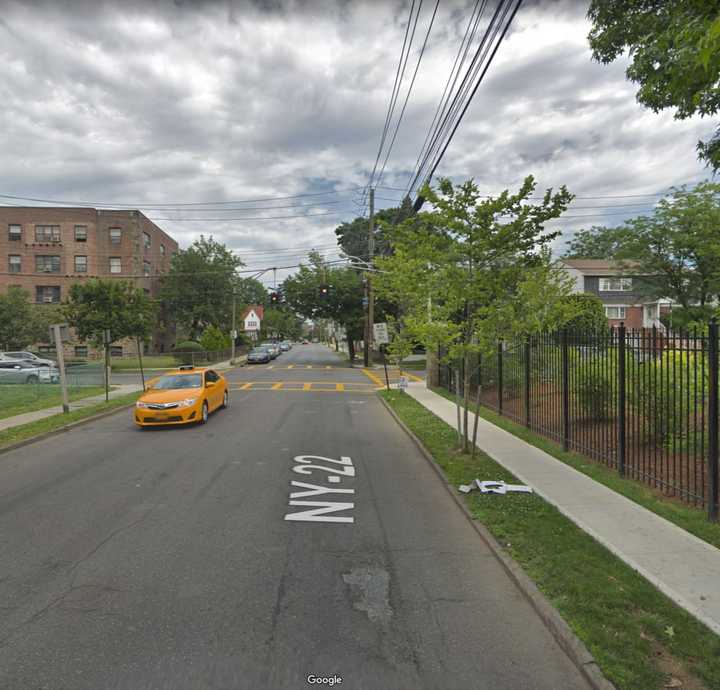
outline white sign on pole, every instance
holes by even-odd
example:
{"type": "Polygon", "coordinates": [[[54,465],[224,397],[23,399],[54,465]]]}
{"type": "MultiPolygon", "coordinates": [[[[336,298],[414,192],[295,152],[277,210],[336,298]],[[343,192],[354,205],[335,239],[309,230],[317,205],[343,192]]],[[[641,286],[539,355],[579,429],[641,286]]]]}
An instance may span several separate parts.
{"type": "Polygon", "coordinates": [[[389,344],[389,335],[388,330],[387,323],[382,322],[373,324],[373,331],[374,341],[378,344],[389,344]]]}
{"type": "Polygon", "coordinates": [[[399,379],[398,384],[398,389],[403,390],[407,389],[408,385],[408,378],[405,376],[400,376],[399,379]]]}

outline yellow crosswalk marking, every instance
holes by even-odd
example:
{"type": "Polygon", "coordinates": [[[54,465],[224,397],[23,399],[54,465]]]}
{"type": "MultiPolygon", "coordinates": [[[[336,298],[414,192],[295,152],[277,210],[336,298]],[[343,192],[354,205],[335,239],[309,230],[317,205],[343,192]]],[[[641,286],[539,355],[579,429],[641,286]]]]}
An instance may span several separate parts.
{"type": "Polygon", "coordinates": [[[312,384],[310,383],[304,383],[303,386],[303,390],[306,391],[310,391],[311,389],[312,384]]]}
{"type": "Polygon", "coordinates": [[[337,383],[336,386],[336,391],[341,392],[345,390],[345,388],[344,384],[340,383],[337,383]]]}
{"type": "Polygon", "coordinates": [[[248,382],[250,383],[246,383],[241,386],[240,387],[241,390],[245,390],[249,389],[252,385],[252,382],[248,382]]]}
{"type": "Polygon", "coordinates": [[[273,390],[277,390],[282,388],[283,384],[283,382],[280,382],[273,384],[271,388],[273,390]]]}
{"type": "Polygon", "coordinates": [[[294,367],[294,365],[288,365],[287,369],[293,369],[294,367]]]}

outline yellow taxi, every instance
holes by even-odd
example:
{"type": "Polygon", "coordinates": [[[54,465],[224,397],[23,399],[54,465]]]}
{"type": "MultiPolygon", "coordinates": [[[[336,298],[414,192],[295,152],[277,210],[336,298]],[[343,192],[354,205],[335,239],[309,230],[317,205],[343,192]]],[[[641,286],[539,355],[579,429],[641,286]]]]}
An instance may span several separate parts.
{"type": "Polygon", "coordinates": [[[188,365],[166,373],[148,382],[146,390],[136,403],[134,415],[135,423],[141,427],[193,423],[203,424],[207,421],[209,414],[217,409],[227,408],[228,402],[228,387],[226,379],[212,369],[195,367],[188,365]]]}

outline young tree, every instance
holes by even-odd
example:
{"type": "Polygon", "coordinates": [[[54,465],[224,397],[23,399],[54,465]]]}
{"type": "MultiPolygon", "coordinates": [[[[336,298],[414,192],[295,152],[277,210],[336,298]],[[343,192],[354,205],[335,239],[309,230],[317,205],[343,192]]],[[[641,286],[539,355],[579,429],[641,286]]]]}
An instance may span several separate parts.
{"type": "MultiPolygon", "coordinates": [[[[720,106],[720,19],[717,2],[708,0],[592,0],[588,14],[592,24],[589,40],[594,59],[607,64],[629,52],[632,61],[626,72],[628,79],[640,85],[637,95],[638,101],[655,112],[671,107],[675,108],[675,119],[686,119],[696,114],[709,115],[717,113],[720,106]]],[[[717,134],[708,142],[699,142],[698,147],[701,156],[716,170],[720,167],[720,139],[717,134]]]]}
{"type": "Polygon", "coordinates": [[[472,180],[456,187],[447,179],[441,180],[437,191],[426,186],[421,192],[434,209],[412,217],[393,229],[390,238],[393,254],[378,261],[378,265],[384,272],[376,282],[380,294],[406,305],[404,323],[414,337],[431,350],[443,346],[447,351],[447,361],[464,362],[465,405],[464,450],[468,448],[467,413],[472,354],[492,351],[498,337],[535,330],[559,321],[568,310],[559,301],[568,289],[545,249],[559,233],[545,231],[545,223],[561,215],[573,197],[563,186],[555,195],[548,189],[540,203],[529,203],[536,186],[533,178],[528,176],[517,193],[504,192],[496,198],[484,198],[472,180]]]}
{"type": "Polygon", "coordinates": [[[161,298],[165,303],[169,318],[186,330],[191,339],[195,339],[211,324],[227,332],[232,319],[233,290],[237,282],[236,270],[243,265],[241,260],[223,244],[216,241],[211,237],[201,236],[189,249],[180,251],[173,257],[169,272],[162,277],[161,298]]]}
{"type": "Polygon", "coordinates": [[[631,230],[624,226],[615,227],[593,226],[589,229],[579,230],[568,243],[566,251],[562,254],[564,258],[590,259],[600,259],[607,260],[615,258],[632,236],[631,230]]]}

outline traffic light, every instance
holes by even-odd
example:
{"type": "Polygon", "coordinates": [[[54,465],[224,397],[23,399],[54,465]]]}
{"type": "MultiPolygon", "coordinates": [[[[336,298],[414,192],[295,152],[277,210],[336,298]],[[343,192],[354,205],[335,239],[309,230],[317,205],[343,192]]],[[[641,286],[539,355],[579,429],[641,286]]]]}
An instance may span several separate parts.
{"type": "Polygon", "coordinates": [[[270,295],[270,300],[272,304],[276,304],[279,303],[280,299],[279,293],[273,291],[270,295]]]}
{"type": "Polygon", "coordinates": [[[323,284],[319,286],[319,294],[321,298],[325,298],[329,296],[330,286],[326,284],[323,284]]]}

